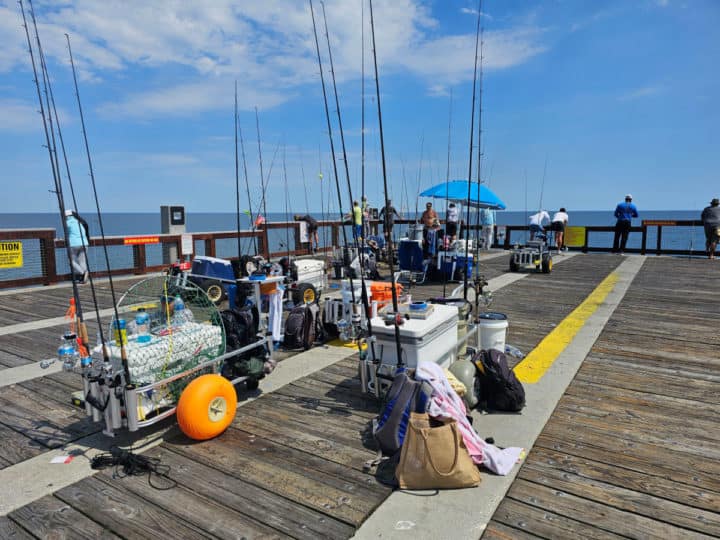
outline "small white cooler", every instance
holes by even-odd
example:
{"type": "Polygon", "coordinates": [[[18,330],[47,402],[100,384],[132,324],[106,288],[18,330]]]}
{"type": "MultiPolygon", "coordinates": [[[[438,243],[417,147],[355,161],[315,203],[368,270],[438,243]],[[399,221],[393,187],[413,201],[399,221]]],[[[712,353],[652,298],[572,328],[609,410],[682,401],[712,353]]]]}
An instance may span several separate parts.
{"type": "MultiPolygon", "coordinates": [[[[415,368],[419,360],[432,361],[437,363],[444,367],[448,367],[454,361],[456,354],[458,315],[457,307],[433,304],[431,313],[426,319],[414,318],[407,320],[399,327],[400,335],[400,342],[403,354],[403,360],[406,367],[415,368]]],[[[394,326],[386,326],[381,317],[376,317],[371,320],[373,334],[376,338],[375,349],[383,364],[397,365],[397,358],[394,326]]]]}
{"type": "MultiPolygon", "coordinates": [[[[458,316],[458,309],[454,306],[431,304],[432,312],[425,318],[411,318],[399,327],[401,348],[404,366],[408,368],[415,368],[419,361],[432,361],[447,369],[456,359],[458,316]]],[[[376,339],[375,346],[375,353],[380,360],[379,372],[390,377],[394,374],[397,363],[397,354],[394,325],[386,326],[382,317],[373,317],[371,321],[373,335],[376,339]]],[[[369,354],[364,367],[367,371],[367,387],[362,390],[371,393],[375,392],[376,373],[369,354]]],[[[390,381],[382,380],[379,395],[383,395],[390,385],[390,381]]]]}

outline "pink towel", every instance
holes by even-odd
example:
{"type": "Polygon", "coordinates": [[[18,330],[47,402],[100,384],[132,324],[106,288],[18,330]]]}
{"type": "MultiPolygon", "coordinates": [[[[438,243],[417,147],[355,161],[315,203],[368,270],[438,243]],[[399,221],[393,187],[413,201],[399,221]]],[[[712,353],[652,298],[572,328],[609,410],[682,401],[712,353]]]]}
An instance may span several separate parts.
{"type": "Polygon", "coordinates": [[[463,401],[452,388],[440,366],[434,362],[420,361],[416,369],[415,376],[417,380],[427,381],[432,387],[433,391],[428,412],[430,416],[442,420],[454,419],[457,423],[465,444],[472,459],[476,464],[480,464],[499,475],[504,475],[508,474],[520,457],[524,450],[516,447],[501,449],[484,441],[476,432],[467,418],[467,411],[463,401]]]}

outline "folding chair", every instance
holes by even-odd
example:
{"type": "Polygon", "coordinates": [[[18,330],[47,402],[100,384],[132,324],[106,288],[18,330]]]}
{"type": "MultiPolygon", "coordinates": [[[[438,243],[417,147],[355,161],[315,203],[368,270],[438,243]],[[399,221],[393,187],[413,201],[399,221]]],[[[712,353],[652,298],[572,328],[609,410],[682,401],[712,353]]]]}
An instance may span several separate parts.
{"type": "Polygon", "coordinates": [[[425,281],[430,259],[425,259],[421,242],[414,240],[401,240],[398,248],[399,270],[396,274],[396,281],[403,283],[409,283],[420,284],[425,281]]]}

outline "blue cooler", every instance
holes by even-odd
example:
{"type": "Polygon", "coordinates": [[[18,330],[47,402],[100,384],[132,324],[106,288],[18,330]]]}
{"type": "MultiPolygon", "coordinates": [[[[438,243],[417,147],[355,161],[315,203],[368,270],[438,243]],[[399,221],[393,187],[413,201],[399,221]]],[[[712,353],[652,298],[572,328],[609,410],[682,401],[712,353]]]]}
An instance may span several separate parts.
{"type": "Polygon", "coordinates": [[[460,255],[456,255],[444,254],[441,265],[441,272],[450,279],[452,279],[455,270],[464,266],[465,266],[468,278],[472,278],[473,262],[473,256],[469,253],[467,259],[464,254],[460,255]]]}

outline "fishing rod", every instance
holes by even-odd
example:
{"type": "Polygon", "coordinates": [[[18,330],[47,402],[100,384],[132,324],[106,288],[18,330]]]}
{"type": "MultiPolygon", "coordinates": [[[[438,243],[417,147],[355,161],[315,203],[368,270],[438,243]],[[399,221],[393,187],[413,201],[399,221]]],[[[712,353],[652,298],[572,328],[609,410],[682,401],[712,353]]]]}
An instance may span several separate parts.
{"type": "MultiPolygon", "coordinates": [[[[65,144],[54,98],[51,81],[40,39],[32,1],[30,0],[30,12],[33,23],[38,49],[38,53],[43,75],[43,81],[48,109],[52,110],[55,120],[55,125],[60,143],[67,178],[74,209],[78,208],[72,177],[70,170],[65,144]]],[[[83,310],[71,257],[70,259],[71,281],[72,285],[74,302],[67,313],[70,318],[75,317],[77,324],[77,332],[76,337],[78,345],[78,351],[83,359],[89,356],[89,338],[84,318],[83,310]]],[[[100,314],[93,277],[91,272],[87,246],[82,242],[81,248],[85,261],[85,266],[90,286],[92,299],[98,321],[100,321],[100,314]]],[[[55,158],[58,174],[59,197],[64,201],[64,197],[60,175],[56,143],[53,136],[53,143],[55,158]]],[[[66,250],[69,255],[72,249],[68,240],[69,232],[66,225],[64,208],[60,210],[66,244],[66,250]]],[[[52,115],[49,121],[52,135],[52,115]]],[[[79,227],[83,227],[83,223],[79,223],[79,227]]],[[[89,242],[89,234],[86,234],[87,238],[89,242]]]]}
{"type": "MultiPolygon", "coordinates": [[[[477,155],[477,180],[478,204],[480,204],[480,198],[482,179],[482,159],[483,155],[482,148],[482,108],[483,86],[483,69],[484,31],[484,25],[481,24],[480,33],[480,55],[479,68],[478,91],[478,132],[477,155]]],[[[475,243],[474,270],[476,286],[479,279],[480,261],[480,229],[481,231],[480,218],[481,212],[479,206],[476,211],[475,243]]],[[[475,299],[477,308],[478,295],[476,290],[475,299]]],[[[482,0],[479,0],[480,4],[479,9],[482,10],[482,0]]],[[[485,246],[487,250],[490,246],[485,246]]]]}
{"type": "MultiPolygon", "coordinates": [[[[68,239],[69,235],[67,225],[65,218],[65,209],[62,185],[60,175],[59,168],[56,160],[53,156],[53,145],[51,142],[52,124],[48,125],[48,122],[51,118],[48,110],[48,118],[46,116],[38,74],[23,2],[19,1],[27,43],[33,71],[33,79],[36,88],[41,117],[43,125],[46,144],[45,146],[48,151],[53,179],[54,191],[56,196],[61,218],[61,224],[65,241],[66,252],[70,265],[72,285],[76,306],[79,306],[79,293],[72,266],[72,257],[68,239]]],[[[83,330],[79,328],[80,332],[80,343],[86,342],[84,341],[87,336],[86,330],[83,337],[83,330]]],[[[43,69],[43,82],[47,89],[47,78],[43,69]]],[[[39,43],[39,37],[37,34],[37,26],[35,26],[37,42],[39,43]]],[[[30,6],[31,10],[31,15],[33,15],[32,6],[30,6]]]]}
{"type": "MultiPolygon", "coordinates": [[[[446,171],[446,183],[445,198],[446,208],[448,207],[449,195],[450,168],[451,146],[452,115],[452,89],[450,89],[449,113],[448,130],[447,162],[446,171]]],[[[443,297],[446,297],[446,288],[448,280],[448,276],[447,272],[443,272],[443,297]]],[[[418,211],[416,206],[416,221],[418,211]]],[[[447,228],[447,221],[446,226],[447,228]]]]}
{"type": "Polygon", "coordinates": [[[421,188],[421,179],[423,162],[424,152],[424,132],[421,136],[420,153],[420,159],[418,172],[417,183],[417,187],[415,209],[415,221],[417,226],[418,220],[418,211],[419,213],[418,205],[421,188]]]}
{"type": "MultiPolygon", "coordinates": [[[[251,194],[250,192],[249,179],[247,168],[247,162],[242,129],[239,119],[239,115],[237,111],[237,104],[236,107],[236,114],[237,130],[239,133],[239,137],[241,153],[243,164],[244,176],[248,205],[248,211],[247,211],[252,229],[254,227],[253,222],[251,194]]],[[[257,254],[257,238],[254,234],[249,243],[252,247],[253,243],[255,254],[257,254]]],[[[236,103],[237,101],[237,80],[236,82],[236,103]]]]}
{"type": "MultiPolygon", "coordinates": [[[[286,147],[284,142],[283,145],[283,154],[282,158],[283,170],[283,175],[285,206],[285,219],[288,220],[289,212],[290,208],[289,195],[287,175],[286,158],[286,147]]],[[[288,264],[291,255],[290,250],[289,231],[289,227],[285,227],[286,237],[286,248],[287,252],[288,264]]]]}
{"type": "Polygon", "coordinates": [[[548,157],[546,153],[542,178],[541,185],[541,186],[538,211],[539,213],[542,209],[542,205],[544,192],[544,188],[547,168],[547,165],[548,157]]]}
{"type": "MultiPolygon", "coordinates": [[[[321,215],[323,223],[326,220],[325,206],[324,199],[324,192],[322,166],[322,153],[321,148],[319,143],[318,148],[318,164],[319,168],[318,176],[320,183],[321,215]]],[[[327,247],[327,227],[323,227],[323,247],[327,247]]],[[[327,197],[330,201],[330,196],[327,197]]],[[[330,210],[328,207],[328,214],[330,210]]],[[[329,200],[327,205],[329,206],[329,200]]]]}
{"type": "MultiPolygon", "coordinates": [[[[262,194],[259,210],[262,209],[263,214],[265,219],[267,220],[267,214],[265,204],[265,188],[263,170],[263,163],[261,146],[261,142],[259,122],[259,118],[257,106],[255,106],[256,126],[258,149],[259,162],[261,186],[262,194]]],[[[253,223],[253,233],[256,229],[256,225],[257,224],[253,223]]],[[[269,246],[266,246],[268,253],[269,255],[269,246]]],[[[257,253],[257,245],[256,247],[256,255],[257,253]]]]}
{"type": "MultiPolygon", "coordinates": [[[[309,0],[317,56],[320,73],[325,113],[331,152],[336,189],[340,215],[344,216],[342,205],[342,198],[340,188],[340,183],[336,160],[335,147],[333,138],[327,94],[321,56],[316,22],[314,14],[313,0],[309,0]]],[[[363,307],[366,311],[366,319],[370,318],[369,315],[366,289],[364,283],[363,271],[361,265],[361,296],[364,300],[363,307]]],[[[348,272],[352,306],[356,306],[356,299],[352,275],[352,273],[348,272]]],[[[347,250],[348,245],[347,234],[345,226],[341,226],[344,245],[347,250]]],[[[362,358],[363,353],[361,341],[357,339],[358,352],[362,358]]],[[[352,201],[351,189],[348,171],[348,189],[352,201]]],[[[358,257],[362,263],[362,253],[358,253],[358,257]]],[[[351,315],[351,323],[355,315],[354,311],[351,315]]],[[[346,171],[347,173],[347,160],[345,160],[346,171]]],[[[340,118],[338,103],[338,118],[340,118]]],[[[327,23],[326,25],[326,36],[327,34],[327,23]]],[[[328,50],[329,48],[329,37],[328,39],[328,50]]],[[[324,14],[324,4],[323,6],[323,16],[324,14]]]]}
{"type": "MultiPolygon", "coordinates": [[[[379,78],[377,60],[375,32],[372,0],[369,0],[371,33],[372,37],[376,93],[378,118],[378,124],[380,139],[381,155],[384,191],[386,202],[386,212],[390,211],[387,202],[389,196],[383,131],[380,95],[379,78]]],[[[397,290],[394,275],[392,252],[388,258],[389,270],[391,277],[391,289],[393,309],[395,315],[394,328],[395,332],[396,352],[398,361],[396,366],[401,370],[403,367],[402,350],[400,342],[400,338],[397,290]]]]}
{"type": "MultiPolygon", "coordinates": [[[[476,34],[473,83],[470,131],[469,159],[467,199],[465,237],[465,261],[468,261],[469,245],[469,235],[470,215],[473,162],[473,147],[474,125],[478,63],[478,54],[480,38],[481,18],[481,8],[482,0],[479,0],[478,15],[476,34]]],[[[468,290],[468,279],[466,270],[464,268],[463,273],[463,297],[467,302],[468,290]]]]}
{"type": "MultiPolygon", "coordinates": [[[[364,35],[365,21],[364,8],[365,2],[361,0],[361,204],[367,204],[366,188],[365,181],[365,92],[365,33],[364,35]]],[[[368,212],[367,221],[367,231],[370,232],[370,216],[368,212]]],[[[365,231],[363,231],[363,244],[365,241],[365,231]]],[[[367,210],[363,207],[363,211],[367,210]]]]}
{"type": "MultiPolygon", "coordinates": [[[[65,33],[72,71],[74,84],[74,88],[77,101],[82,133],[88,164],[90,177],[102,241],[105,260],[108,273],[108,280],[113,307],[115,324],[119,325],[120,320],[107,247],[105,239],[104,227],[98,197],[94,172],[89,146],[77,79],[75,66],[70,43],[69,35],[65,33]]],[[[121,360],[122,366],[125,376],[125,380],[129,383],[131,380],[129,370],[126,346],[123,339],[118,339],[121,355],[121,360]]],[[[98,317],[98,323],[103,353],[103,358],[106,364],[110,362],[101,322],[98,317]]]]}
{"type": "Polygon", "coordinates": [[[234,141],[235,163],[236,212],[237,244],[237,249],[238,265],[242,254],[242,250],[240,234],[241,230],[240,217],[240,199],[239,176],[238,134],[238,104],[237,81],[235,79],[234,92],[234,141]]]}
{"type": "MultiPolygon", "coordinates": [[[[340,107],[335,75],[333,59],[329,36],[325,6],[322,0],[320,2],[322,9],[330,68],[331,80],[332,80],[338,123],[338,128],[340,136],[347,187],[350,207],[352,212],[354,197],[353,199],[352,187],[350,179],[349,169],[340,107]]],[[[363,292],[364,290],[364,233],[356,239],[359,248],[358,259],[360,270],[360,278],[363,292]]],[[[361,296],[366,297],[366,293],[364,291],[361,296]]],[[[354,213],[352,219],[354,226],[354,213]]],[[[364,306],[367,310],[369,306],[364,306]]]]}

